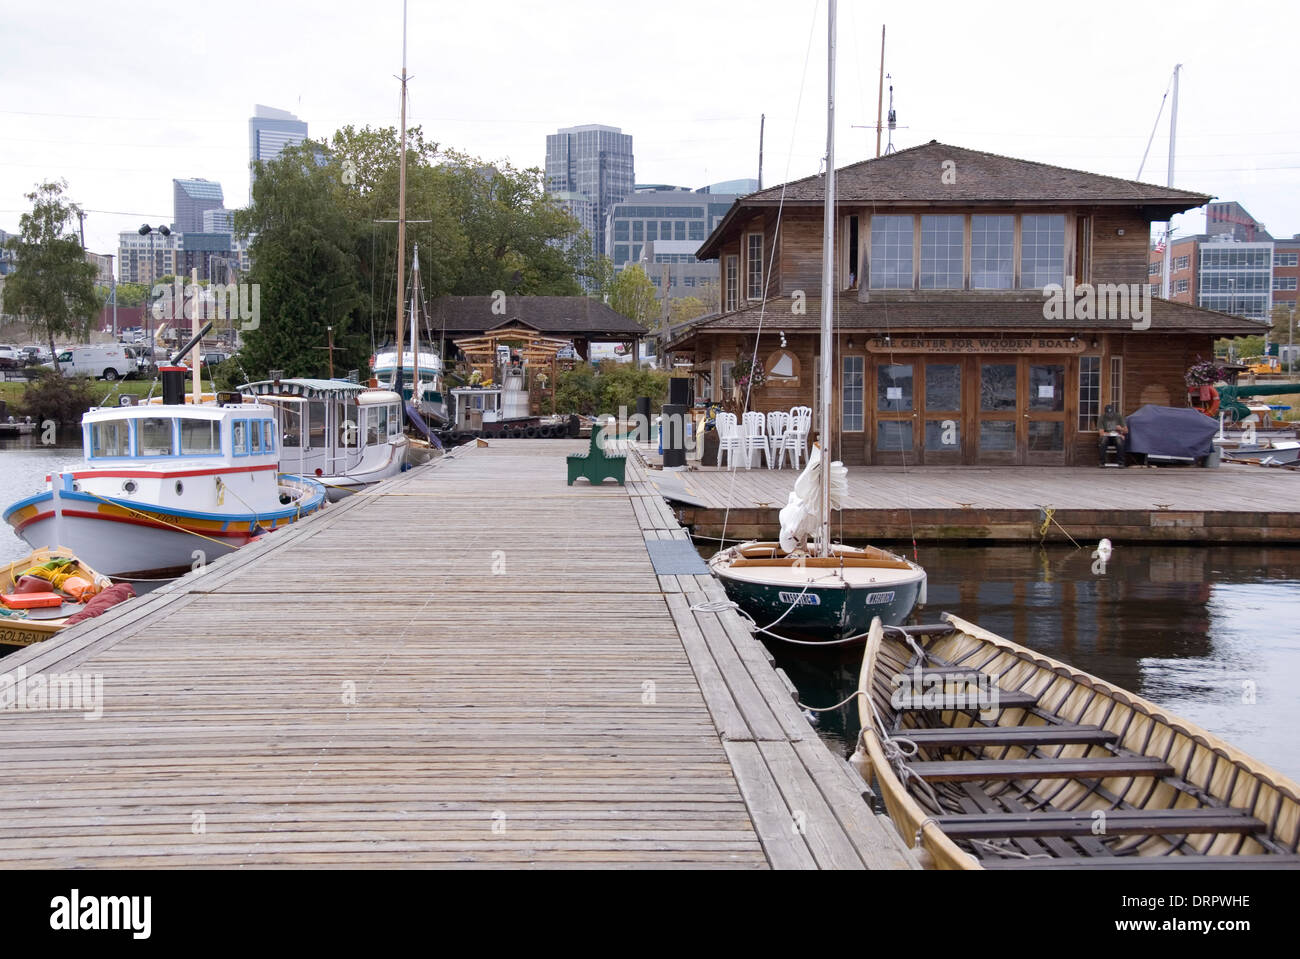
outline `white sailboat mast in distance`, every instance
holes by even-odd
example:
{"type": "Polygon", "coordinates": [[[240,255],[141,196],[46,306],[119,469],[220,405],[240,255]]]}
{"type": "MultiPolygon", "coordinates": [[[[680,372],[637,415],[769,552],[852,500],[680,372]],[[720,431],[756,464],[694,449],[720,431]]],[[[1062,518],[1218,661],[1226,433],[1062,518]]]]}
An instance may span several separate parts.
{"type": "Polygon", "coordinates": [[[823,464],[821,475],[821,515],[819,555],[830,556],[830,466],[832,453],[831,400],[833,365],[833,335],[835,184],[835,159],[834,136],[836,60],[836,0],[828,0],[828,110],[823,247],[821,333],[821,437],[823,464]]]}

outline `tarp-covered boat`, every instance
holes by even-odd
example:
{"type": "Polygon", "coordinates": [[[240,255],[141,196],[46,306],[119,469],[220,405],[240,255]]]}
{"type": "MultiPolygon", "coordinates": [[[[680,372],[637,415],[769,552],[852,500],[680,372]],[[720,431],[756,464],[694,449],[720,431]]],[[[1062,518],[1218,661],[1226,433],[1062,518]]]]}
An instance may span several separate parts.
{"type": "Polygon", "coordinates": [[[1300,786],[1209,733],[1120,688],[945,613],[942,625],[901,628],[872,623],[860,676],[861,744],[895,826],[928,866],[947,869],[1012,868],[1300,868],[1300,786]]]}
{"type": "Polygon", "coordinates": [[[40,594],[28,591],[28,586],[52,593],[62,601],[56,605],[34,605],[24,608],[27,604],[0,602],[0,647],[23,647],[49,638],[67,626],[69,619],[85,609],[92,600],[113,587],[110,580],[76,557],[72,551],[60,546],[42,548],[0,567],[0,597],[9,598],[40,594]]]}

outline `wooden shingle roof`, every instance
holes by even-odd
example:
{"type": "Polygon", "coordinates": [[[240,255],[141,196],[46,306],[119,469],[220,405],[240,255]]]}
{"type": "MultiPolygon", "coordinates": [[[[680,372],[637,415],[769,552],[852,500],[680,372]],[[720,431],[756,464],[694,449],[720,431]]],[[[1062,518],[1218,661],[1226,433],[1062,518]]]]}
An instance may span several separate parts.
{"type": "Polygon", "coordinates": [[[512,323],[521,323],[541,333],[564,338],[593,337],[629,338],[646,335],[647,330],[635,321],[616,312],[600,300],[582,296],[505,296],[501,312],[502,299],[491,296],[449,296],[441,297],[431,302],[431,325],[436,330],[444,328],[449,336],[482,333],[512,323]]]}
{"type": "MultiPolygon", "coordinates": [[[[914,296],[884,297],[863,304],[853,291],[840,295],[834,321],[836,331],[865,331],[881,333],[997,330],[1130,331],[1133,323],[1125,319],[1052,320],[1044,319],[1044,299],[1040,296],[982,298],[968,295],[961,299],[922,299],[914,296]]],[[[714,332],[756,332],[759,328],[761,314],[763,331],[785,333],[820,330],[820,298],[811,297],[799,304],[800,312],[794,312],[794,301],[789,296],[770,299],[762,310],[757,306],[702,320],[678,335],[668,348],[682,346],[698,336],[714,332]]],[[[1152,298],[1149,333],[1203,333],[1216,336],[1259,335],[1268,327],[1265,322],[1204,309],[1181,303],[1152,298]]]]}
{"type": "MultiPolygon", "coordinates": [[[[1115,205],[1146,208],[1154,220],[1203,205],[1213,198],[1209,195],[1122,179],[930,141],[921,145],[837,169],[837,206],[869,204],[875,207],[980,205],[1115,205]]],[[[738,214],[783,203],[787,206],[819,206],[824,202],[825,178],[820,174],[765,189],[738,200],[696,255],[702,260],[718,257],[717,247],[738,214]]]]}

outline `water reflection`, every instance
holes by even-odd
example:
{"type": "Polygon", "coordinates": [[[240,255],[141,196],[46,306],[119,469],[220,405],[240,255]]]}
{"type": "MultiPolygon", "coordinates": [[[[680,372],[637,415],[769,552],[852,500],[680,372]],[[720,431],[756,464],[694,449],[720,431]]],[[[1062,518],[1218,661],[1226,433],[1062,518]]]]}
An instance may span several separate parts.
{"type": "MultiPolygon", "coordinates": [[[[930,573],[929,606],[916,620],[935,621],[946,610],[1132,691],[1209,730],[1292,778],[1300,778],[1300,746],[1290,734],[1300,723],[1300,548],[1150,547],[1120,545],[1102,571],[1089,551],[1070,548],[1002,547],[935,547],[923,549],[920,558],[930,573]]],[[[772,640],[768,644],[808,705],[831,705],[856,690],[862,647],[836,650],[794,649],[772,640]]],[[[855,703],[819,716],[819,734],[844,752],[851,752],[858,729],[855,703]]]]}

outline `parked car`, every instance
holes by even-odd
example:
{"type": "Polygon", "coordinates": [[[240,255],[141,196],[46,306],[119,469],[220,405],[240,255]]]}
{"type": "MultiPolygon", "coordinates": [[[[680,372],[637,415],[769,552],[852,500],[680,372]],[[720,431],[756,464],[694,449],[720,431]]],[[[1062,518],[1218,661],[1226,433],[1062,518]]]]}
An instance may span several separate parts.
{"type": "Polygon", "coordinates": [[[214,367],[219,364],[230,358],[231,354],[219,351],[208,351],[202,354],[201,359],[202,365],[209,367],[214,367]]]}
{"type": "Polygon", "coordinates": [[[119,344],[101,346],[80,346],[61,351],[57,358],[58,367],[63,375],[86,376],[100,378],[112,381],[122,377],[129,377],[138,371],[137,359],[119,344]]]}
{"type": "Polygon", "coordinates": [[[0,369],[17,369],[24,365],[25,358],[20,353],[17,348],[11,345],[0,345],[0,369]]]}

